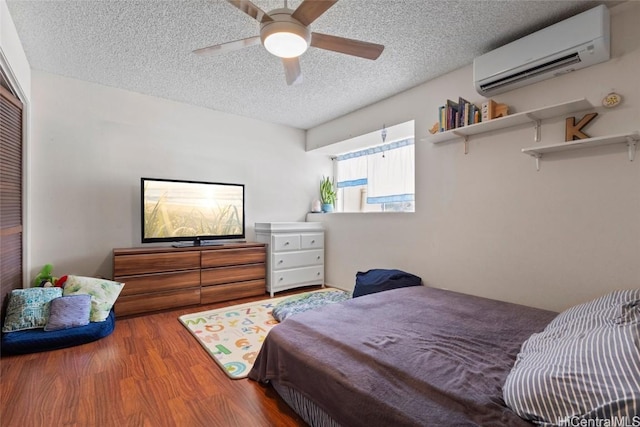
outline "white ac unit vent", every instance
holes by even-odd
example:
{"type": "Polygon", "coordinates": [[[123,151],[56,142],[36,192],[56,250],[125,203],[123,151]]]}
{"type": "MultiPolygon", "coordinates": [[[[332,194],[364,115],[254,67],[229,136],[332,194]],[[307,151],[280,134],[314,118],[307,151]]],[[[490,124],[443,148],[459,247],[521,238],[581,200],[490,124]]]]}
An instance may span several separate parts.
{"type": "Polygon", "coordinates": [[[486,96],[491,96],[576,70],[608,60],[610,56],[610,28],[609,11],[603,4],[594,8],[524,37],[478,57],[474,59],[473,68],[474,84],[479,94],[486,96]]]}

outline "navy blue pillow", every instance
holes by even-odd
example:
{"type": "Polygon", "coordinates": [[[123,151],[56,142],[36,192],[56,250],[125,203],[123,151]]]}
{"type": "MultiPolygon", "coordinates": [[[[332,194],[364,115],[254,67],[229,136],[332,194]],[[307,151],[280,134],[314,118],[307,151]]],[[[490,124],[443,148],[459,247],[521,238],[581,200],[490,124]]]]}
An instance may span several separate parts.
{"type": "Polygon", "coordinates": [[[353,298],[365,295],[393,289],[422,285],[422,279],[419,277],[401,270],[393,269],[373,269],[366,272],[358,272],[356,275],[356,281],[353,298]]]}

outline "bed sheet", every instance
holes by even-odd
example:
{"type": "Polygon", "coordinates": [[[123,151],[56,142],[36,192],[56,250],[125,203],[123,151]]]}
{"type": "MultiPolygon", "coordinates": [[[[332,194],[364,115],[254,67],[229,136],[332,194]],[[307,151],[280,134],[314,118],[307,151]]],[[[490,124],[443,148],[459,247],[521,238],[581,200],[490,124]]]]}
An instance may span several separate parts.
{"type": "Polygon", "coordinates": [[[502,398],[502,387],[521,345],[532,333],[541,331],[558,313],[438,289],[419,286],[388,291],[365,296],[294,316],[273,329],[265,341],[248,378],[263,382],[274,381],[292,389],[314,402],[333,419],[344,426],[399,425],[483,425],[530,425],[506,407],[502,398]]]}

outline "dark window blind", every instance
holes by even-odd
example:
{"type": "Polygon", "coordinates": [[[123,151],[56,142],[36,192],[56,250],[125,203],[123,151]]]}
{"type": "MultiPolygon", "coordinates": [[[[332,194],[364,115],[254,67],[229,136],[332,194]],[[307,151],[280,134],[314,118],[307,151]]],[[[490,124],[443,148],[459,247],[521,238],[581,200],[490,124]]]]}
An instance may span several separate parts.
{"type": "Polygon", "coordinates": [[[2,300],[2,320],[4,316],[7,295],[12,289],[22,288],[22,256],[23,234],[22,213],[23,205],[22,182],[23,151],[22,134],[22,103],[7,90],[0,86],[0,296],[2,300]]]}

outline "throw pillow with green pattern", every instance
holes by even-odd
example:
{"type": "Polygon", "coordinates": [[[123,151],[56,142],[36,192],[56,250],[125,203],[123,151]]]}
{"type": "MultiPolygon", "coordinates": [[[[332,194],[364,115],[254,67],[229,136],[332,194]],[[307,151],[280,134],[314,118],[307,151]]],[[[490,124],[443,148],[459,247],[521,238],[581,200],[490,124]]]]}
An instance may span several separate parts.
{"type": "Polygon", "coordinates": [[[106,320],[124,285],[125,284],[105,279],[79,276],[69,275],[64,287],[64,296],[80,294],[87,294],[91,296],[91,301],[90,322],[100,322],[106,320]]]}

